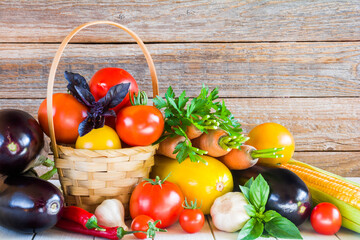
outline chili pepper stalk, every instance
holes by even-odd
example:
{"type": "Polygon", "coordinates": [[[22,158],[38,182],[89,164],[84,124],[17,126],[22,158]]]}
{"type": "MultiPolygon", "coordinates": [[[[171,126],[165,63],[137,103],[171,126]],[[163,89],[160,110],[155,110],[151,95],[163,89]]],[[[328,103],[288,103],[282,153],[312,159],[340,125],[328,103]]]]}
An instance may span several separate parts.
{"type": "Polygon", "coordinates": [[[63,213],[62,217],[73,222],[80,224],[83,228],[90,229],[95,229],[98,231],[102,231],[106,230],[98,225],[96,216],[94,214],[90,213],[83,209],[79,207],[74,206],[70,206],[68,207],[64,207],[63,213]]]}
{"type": "Polygon", "coordinates": [[[98,237],[115,240],[121,239],[126,235],[141,232],[146,234],[146,232],[140,231],[126,231],[121,227],[116,227],[106,228],[102,231],[100,231],[96,229],[90,229],[84,228],[81,224],[67,220],[67,219],[62,218],[57,222],[56,227],[69,231],[98,237]]]}

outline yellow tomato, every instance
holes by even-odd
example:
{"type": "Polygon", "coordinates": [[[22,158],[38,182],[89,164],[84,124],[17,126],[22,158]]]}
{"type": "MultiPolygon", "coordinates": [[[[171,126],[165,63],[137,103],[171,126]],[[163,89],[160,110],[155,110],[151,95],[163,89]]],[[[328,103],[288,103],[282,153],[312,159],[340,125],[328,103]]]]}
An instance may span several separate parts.
{"type": "Polygon", "coordinates": [[[201,209],[204,214],[209,214],[211,206],[216,198],[224,194],[233,190],[233,179],[230,170],[222,163],[216,159],[208,156],[201,156],[208,163],[206,164],[199,162],[191,162],[189,158],[185,159],[185,161],[180,164],[176,160],[161,156],[155,155],[155,164],[152,169],[150,177],[154,178],[158,176],[163,179],[170,174],[168,181],[175,183],[180,187],[184,195],[188,201],[194,201],[196,198],[199,205],[202,203],[201,209]]]}
{"type": "Polygon", "coordinates": [[[268,123],[264,123],[257,126],[250,131],[248,135],[250,139],[245,143],[254,147],[259,150],[264,149],[277,147],[278,148],[284,147],[285,149],[282,151],[277,152],[277,154],[282,154],[285,156],[281,158],[265,158],[259,159],[258,163],[264,165],[273,165],[285,163],[289,161],[292,157],[294,153],[295,148],[295,144],[294,139],[290,131],[280,124],[270,122],[268,123]]]}
{"type": "Polygon", "coordinates": [[[79,136],[76,141],[75,148],[80,149],[102,150],[109,149],[117,149],[121,148],[121,143],[119,138],[115,130],[110,127],[105,125],[104,127],[96,129],[94,129],[87,134],[81,137],[79,136]]]}

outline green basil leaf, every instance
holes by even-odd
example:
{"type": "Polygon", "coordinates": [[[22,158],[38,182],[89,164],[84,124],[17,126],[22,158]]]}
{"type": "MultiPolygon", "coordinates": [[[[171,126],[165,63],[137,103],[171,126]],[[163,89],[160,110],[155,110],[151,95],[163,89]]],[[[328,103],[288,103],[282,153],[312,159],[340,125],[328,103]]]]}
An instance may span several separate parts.
{"type": "Polygon", "coordinates": [[[256,221],[254,221],[254,225],[253,227],[247,235],[241,238],[239,238],[240,234],[239,234],[237,239],[248,240],[253,240],[259,238],[262,234],[264,230],[264,224],[260,221],[256,219],[253,218],[249,220],[249,221],[253,219],[256,221]]]}
{"type": "Polygon", "coordinates": [[[273,210],[269,210],[265,212],[264,215],[264,219],[262,219],[266,222],[270,222],[269,221],[276,217],[283,217],[280,214],[273,210]]]}
{"type": "Polygon", "coordinates": [[[244,187],[250,188],[254,180],[252,176],[244,185],[244,187]]]}
{"type": "Polygon", "coordinates": [[[256,210],[254,206],[250,204],[246,205],[244,207],[248,216],[253,217],[257,216],[256,215],[256,210]]]}
{"type": "Polygon", "coordinates": [[[250,203],[250,189],[248,187],[242,186],[239,185],[239,187],[244,196],[249,203],[250,203]]]}
{"type": "Polygon", "coordinates": [[[272,236],[265,230],[264,230],[262,235],[260,236],[263,238],[272,238],[272,236]]]}
{"type": "Polygon", "coordinates": [[[262,214],[263,214],[265,210],[265,206],[261,206],[259,210],[259,213],[262,214]]]}
{"type": "Polygon", "coordinates": [[[283,217],[276,217],[265,223],[265,230],[271,235],[276,238],[297,239],[302,239],[302,237],[298,229],[292,222],[287,219],[283,217]]]}
{"type": "Polygon", "coordinates": [[[257,209],[255,210],[260,210],[261,207],[266,205],[268,198],[270,190],[269,186],[266,181],[262,176],[263,175],[259,174],[251,185],[250,190],[250,201],[254,207],[257,209]]]}
{"type": "Polygon", "coordinates": [[[237,240],[242,240],[249,236],[256,223],[257,222],[255,218],[251,218],[251,219],[246,222],[246,223],[240,231],[238,235],[237,240]]]}

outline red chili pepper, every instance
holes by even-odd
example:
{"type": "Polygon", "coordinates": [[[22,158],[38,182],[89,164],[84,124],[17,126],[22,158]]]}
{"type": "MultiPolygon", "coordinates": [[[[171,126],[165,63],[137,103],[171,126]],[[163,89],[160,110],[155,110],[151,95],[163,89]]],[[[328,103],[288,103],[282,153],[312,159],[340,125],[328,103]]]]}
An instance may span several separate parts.
{"type": "Polygon", "coordinates": [[[103,228],[98,225],[96,216],[79,207],[73,206],[63,207],[63,213],[62,217],[71,221],[79,224],[85,228],[90,229],[104,230],[104,228],[103,228]]]}
{"type": "Polygon", "coordinates": [[[83,234],[88,235],[105,238],[115,240],[121,239],[126,235],[135,233],[139,232],[143,232],[141,231],[126,231],[121,227],[112,227],[106,228],[102,230],[92,229],[88,229],[84,228],[81,224],[70,221],[63,218],[61,218],[57,223],[56,225],[57,227],[68,231],[75,232],[83,234]]]}

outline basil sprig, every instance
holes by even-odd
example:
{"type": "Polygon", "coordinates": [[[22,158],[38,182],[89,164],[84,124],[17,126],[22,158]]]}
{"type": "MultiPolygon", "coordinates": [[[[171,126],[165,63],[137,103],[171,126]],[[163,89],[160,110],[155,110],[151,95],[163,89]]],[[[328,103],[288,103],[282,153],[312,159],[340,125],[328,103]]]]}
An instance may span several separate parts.
{"type": "Polygon", "coordinates": [[[268,200],[270,189],[268,184],[261,174],[259,174],[254,181],[252,178],[247,181],[244,186],[239,186],[248,203],[245,207],[247,214],[251,217],[244,226],[239,233],[237,240],[250,240],[255,239],[261,236],[267,237],[271,236],[276,238],[299,239],[303,239],[297,227],[290,221],[282,216],[274,210],[265,211],[265,206],[268,200]]]}

